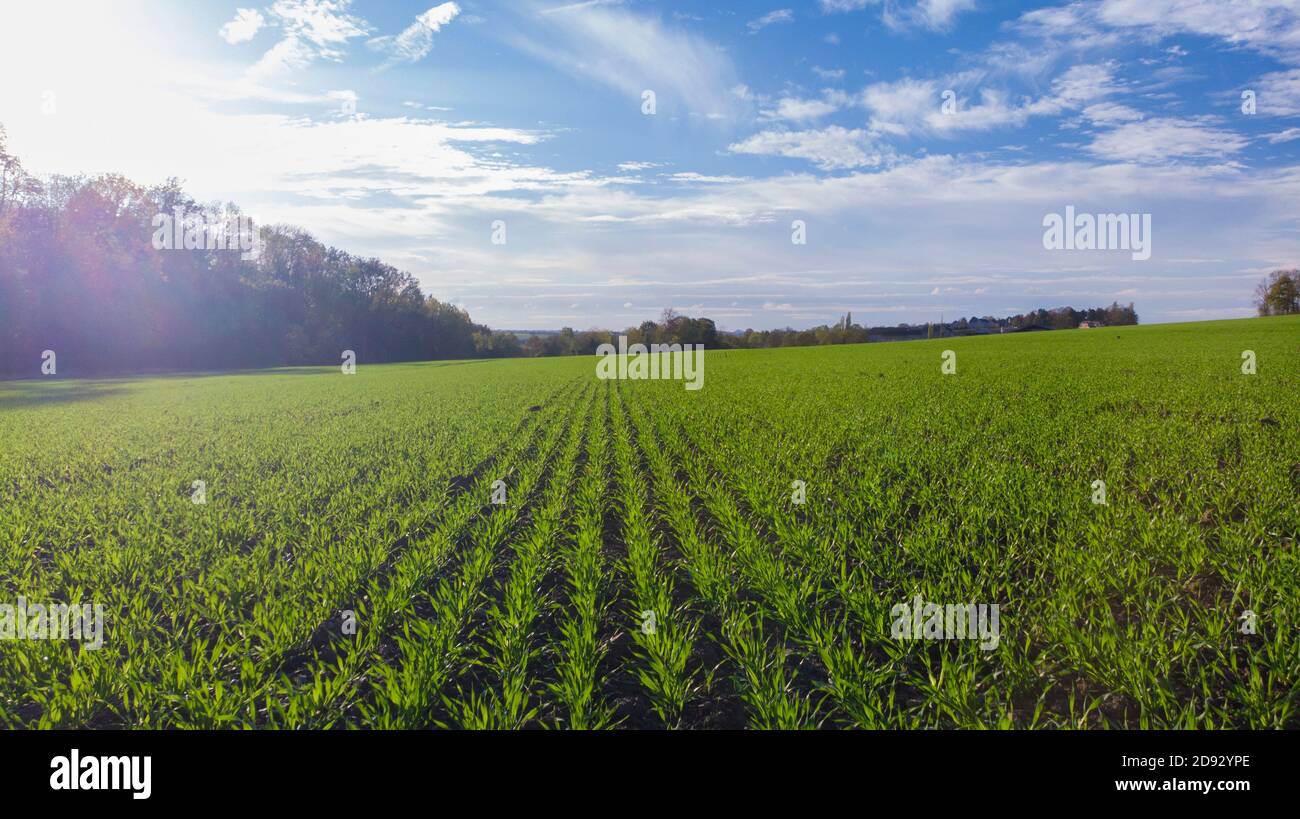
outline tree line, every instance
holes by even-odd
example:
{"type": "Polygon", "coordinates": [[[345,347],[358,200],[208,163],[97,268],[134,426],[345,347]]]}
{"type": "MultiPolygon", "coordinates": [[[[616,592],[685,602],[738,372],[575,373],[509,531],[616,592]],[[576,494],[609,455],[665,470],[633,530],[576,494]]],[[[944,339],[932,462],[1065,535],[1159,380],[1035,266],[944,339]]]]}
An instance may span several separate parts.
{"type": "Polygon", "coordinates": [[[471,320],[465,310],[423,294],[414,277],[374,258],[362,258],[323,244],[301,229],[285,225],[255,226],[256,253],[208,241],[194,226],[252,225],[236,206],[195,202],[175,179],[147,188],[117,175],[35,178],[9,152],[0,127],[0,376],[37,375],[46,350],[56,353],[59,374],[91,374],[127,371],[231,369],[340,362],[343,347],[369,362],[479,357],[506,354],[498,335],[471,320]],[[196,238],[176,249],[159,249],[160,219],[182,220],[175,237],[196,238]]]}
{"type": "Polygon", "coordinates": [[[600,343],[613,343],[618,335],[627,335],[629,344],[704,344],[707,349],[726,349],[765,348],[860,343],[1032,330],[1077,328],[1084,321],[1110,326],[1138,324],[1138,316],[1132,304],[1125,306],[1113,302],[1111,306],[1078,310],[1068,307],[1034,311],[1004,318],[978,317],[962,318],[949,322],[866,327],[853,322],[851,312],[835,323],[801,330],[791,328],[729,332],[719,331],[713,319],[682,316],[672,309],[666,309],[658,322],[647,321],[618,333],[602,329],[577,332],[567,326],[557,333],[532,333],[519,345],[522,356],[543,356],[594,354],[600,343]]]}
{"type": "Polygon", "coordinates": [[[800,330],[790,328],[758,331],[749,329],[731,336],[723,336],[724,346],[756,348],[858,343],[1009,332],[1031,329],[1065,329],[1076,328],[1085,321],[1113,326],[1138,323],[1138,316],[1132,302],[1125,307],[1113,302],[1111,306],[1078,310],[1068,306],[1051,309],[1042,309],[1008,317],[973,316],[952,321],[917,324],[904,323],[888,326],[864,326],[853,322],[851,313],[846,313],[837,323],[800,330]]]}
{"type": "Polygon", "coordinates": [[[618,333],[604,329],[577,331],[569,327],[562,328],[558,333],[532,333],[521,343],[521,354],[528,356],[594,355],[599,346],[606,343],[617,344],[618,335],[626,335],[628,344],[703,344],[707,350],[729,347],[729,339],[718,331],[715,322],[708,318],[694,318],[682,315],[670,308],[663,311],[659,322],[649,320],[618,333]]]}

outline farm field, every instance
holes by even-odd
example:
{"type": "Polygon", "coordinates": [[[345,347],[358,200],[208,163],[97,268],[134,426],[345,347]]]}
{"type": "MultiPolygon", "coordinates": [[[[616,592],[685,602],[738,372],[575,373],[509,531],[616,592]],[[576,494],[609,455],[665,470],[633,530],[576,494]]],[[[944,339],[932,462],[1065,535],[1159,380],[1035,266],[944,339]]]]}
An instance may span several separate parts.
{"type": "Polygon", "coordinates": [[[103,648],[46,640],[0,640],[0,726],[8,728],[927,728],[1300,728],[1300,405],[1300,317],[810,348],[707,352],[705,388],[689,392],[680,381],[598,381],[592,357],[359,366],[352,377],[333,367],[128,379],[0,382],[0,601],[93,602],[105,606],[103,648]],[[894,609],[916,601],[999,606],[997,640],[897,638],[894,609]],[[940,374],[942,351],[956,352],[956,374],[940,374]],[[1257,374],[1242,374],[1242,351],[1255,351],[1257,374]]]}

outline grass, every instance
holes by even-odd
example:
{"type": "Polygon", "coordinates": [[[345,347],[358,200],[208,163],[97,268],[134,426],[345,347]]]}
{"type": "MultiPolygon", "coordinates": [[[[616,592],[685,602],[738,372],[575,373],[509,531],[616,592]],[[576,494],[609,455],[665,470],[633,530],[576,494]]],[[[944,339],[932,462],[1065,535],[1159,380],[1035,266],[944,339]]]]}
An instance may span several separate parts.
{"type": "Polygon", "coordinates": [[[707,353],[706,388],[687,392],[680,381],[597,381],[592,359],[511,360],[331,368],[161,378],[0,382],[0,601],[102,603],[107,614],[103,649],[49,639],[0,641],[0,727],[468,727],[472,728],[745,727],[1295,728],[1300,725],[1300,565],[1295,544],[1300,527],[1300,317],[848,346],[707,353]],[[972,640],[904,640],[893,635],[894,607],[920,596],[928,602],[998,604],[1000,637],[991,651],[972,640]],[[941,351],[957,352],[957,373],[940,374],[941,351]],[[1241,373],[1242,350],[1256,351],[1258,374],[1241,373]],[[206,482],[206,504],[192,502],[194,480],[206,482]],[[1105,481],[1106,504],[1093,504],[1094,481],[1105,481]],[[806,483],[806,503],[793,502],[794,480],[806,483]],[[491,502],[496,480],[506,483],[505,503],[491,502]]]}

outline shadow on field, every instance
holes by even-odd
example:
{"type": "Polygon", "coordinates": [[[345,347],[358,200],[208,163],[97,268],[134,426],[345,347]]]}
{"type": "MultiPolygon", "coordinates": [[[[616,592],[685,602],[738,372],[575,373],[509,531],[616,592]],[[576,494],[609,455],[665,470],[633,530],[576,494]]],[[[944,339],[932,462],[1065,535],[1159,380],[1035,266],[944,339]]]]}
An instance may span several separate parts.
{"type": "Polygon", "coordinates": [[[95,400],[120,394],[126,392],[121,383],[94,381],[39,382],[26,381],[0,384],[0,411],[47,406],[95,400]]]}
{"type": "MultiPolygon", "coordinates": [[[[338,365],[309,365],[267,369],[221,371],[181,374],[174,374],[174,377],[259,376],[276,376],[337,375],[340,371],[338,365]]],[[[471,359],[469,360],[444,360],[385,362],[368,365],[362,362],[358,362],[358,372],[367,366],[383,367],[420,366],[430,368],[443,368],[453,366],[483,363],[492,359],[471,359]]]]}
{"type": "MultiPolygon", "coordinates": [[[[151,381],[183,381],[224,377],[332,376],[339,373],[338,365],[308,365],[261,369],[190,371],[141,371],[117,374],[97,374],[93,376],[61,375],[57,378],[37,378],[10,380],[0,379],[0,410],[92,400],[126,392],[125,387],[151,381]]],[[[411,366],[416,365],[435,368],[484,363],[493,359],[467,359],[403,362],[389,362],[369,366],[411,366]]]]}

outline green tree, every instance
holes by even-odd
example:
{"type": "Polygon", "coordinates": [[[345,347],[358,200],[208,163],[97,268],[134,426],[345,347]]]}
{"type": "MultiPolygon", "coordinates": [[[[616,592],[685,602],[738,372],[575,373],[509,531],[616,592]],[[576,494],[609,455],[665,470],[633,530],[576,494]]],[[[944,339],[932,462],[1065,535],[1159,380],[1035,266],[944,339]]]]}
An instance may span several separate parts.
{"type": "Polygon", "coordinates": [[[1300,313],[1300,270],[1276,270],[1257,286],[1255,304],[1260,316],[1283,315],[1300,313]]]}

